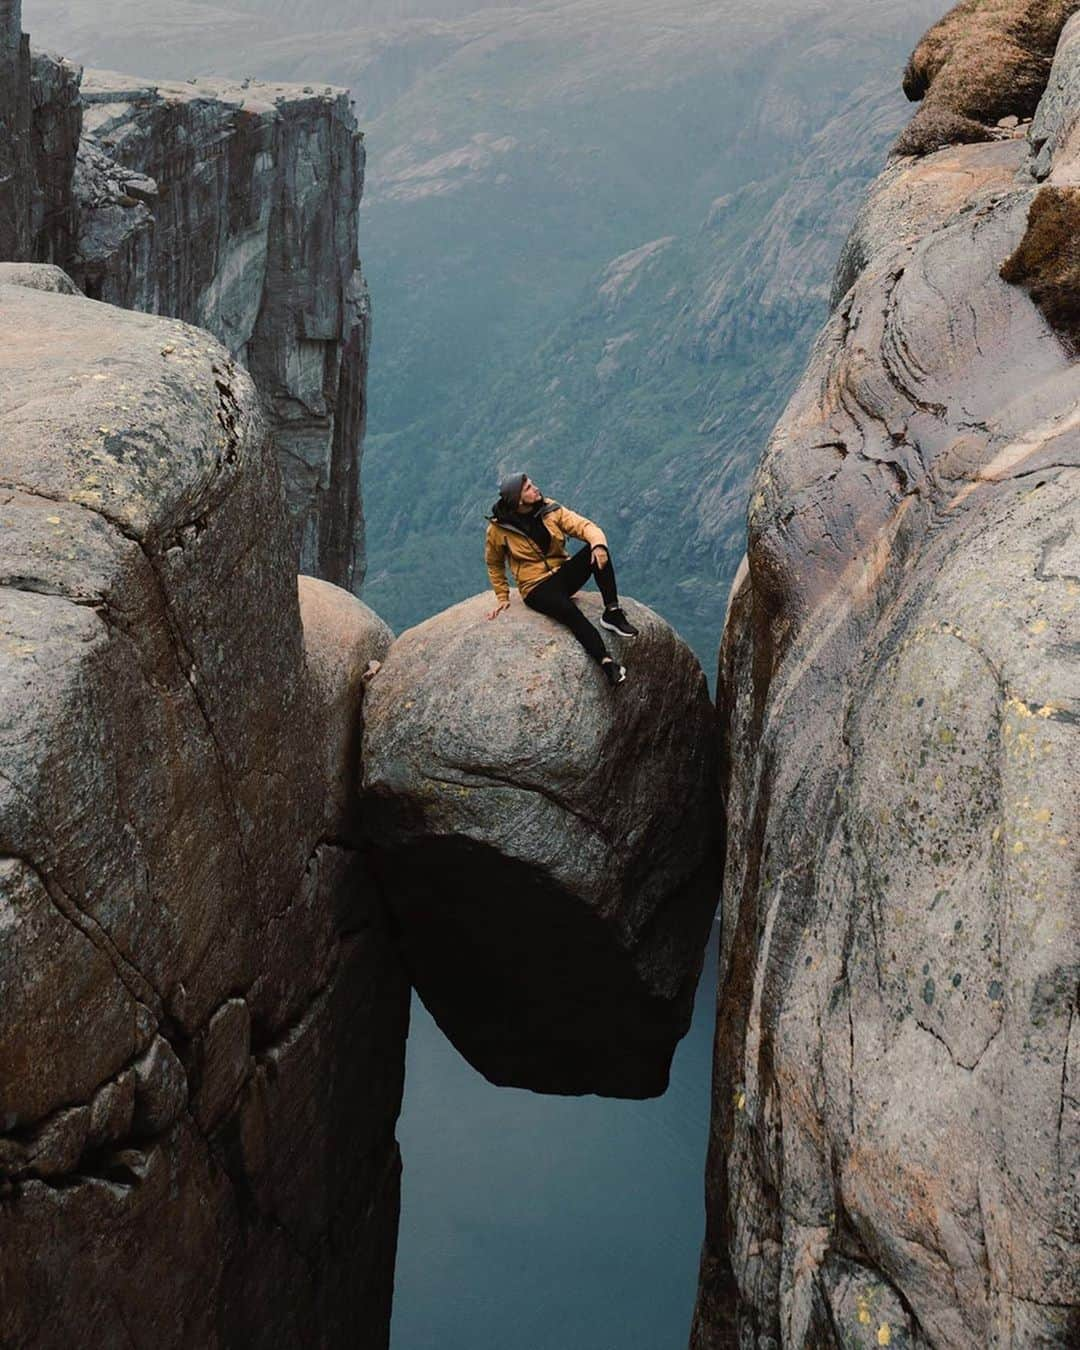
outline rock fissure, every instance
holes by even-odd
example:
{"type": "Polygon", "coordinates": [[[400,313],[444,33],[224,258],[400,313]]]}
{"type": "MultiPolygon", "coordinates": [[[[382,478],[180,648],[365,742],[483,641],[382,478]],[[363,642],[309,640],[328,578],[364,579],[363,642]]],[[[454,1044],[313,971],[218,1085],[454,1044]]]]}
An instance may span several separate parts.
{"type": "Polygon", "coordinates": [[[130,957],[120,951],[111,937],[94,917],[66,894],[62,887],[37,862],[0,841],[0,857],[19,863],[33,873],[57,912],[107,958],[117,977],[130,997],[156,1019],[160,1017],[163,1006],[162,996],[145,974],[139,970],[130,957]]]}

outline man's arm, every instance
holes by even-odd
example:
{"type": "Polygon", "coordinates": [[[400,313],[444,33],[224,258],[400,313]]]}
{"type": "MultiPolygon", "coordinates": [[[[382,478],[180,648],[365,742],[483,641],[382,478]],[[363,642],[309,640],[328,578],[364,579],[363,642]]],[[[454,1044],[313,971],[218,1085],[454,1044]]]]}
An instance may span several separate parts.
{"type": "Polygon", "coordinates": [[[496,599],[499,604],[509,603],[510,597],[505,568],[505,553],[502,541],[497,535],[493,527],[489,523],[485,543],[485,561],[496,599]]]}
{"type": "Polygon", "coordinates": [[[561,505],[556,512],[550,514],[564,532],[574,537],[584,540],[594,547],[600,546],[607,547],[606,537],[602,529],[589,519],[572,511],[561,505]]]}

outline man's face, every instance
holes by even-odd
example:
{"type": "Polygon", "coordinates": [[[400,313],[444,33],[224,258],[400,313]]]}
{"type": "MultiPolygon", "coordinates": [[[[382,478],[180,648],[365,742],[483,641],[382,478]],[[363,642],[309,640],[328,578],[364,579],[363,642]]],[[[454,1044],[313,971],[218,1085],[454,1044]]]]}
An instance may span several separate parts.
{"type": "Polygon", "coordinates": [[[519,501],[519,505],[531,505],[536,503],[541,500],[542,494],[535,486],[530,479],[526,476],[524,482],[519,501]]]}

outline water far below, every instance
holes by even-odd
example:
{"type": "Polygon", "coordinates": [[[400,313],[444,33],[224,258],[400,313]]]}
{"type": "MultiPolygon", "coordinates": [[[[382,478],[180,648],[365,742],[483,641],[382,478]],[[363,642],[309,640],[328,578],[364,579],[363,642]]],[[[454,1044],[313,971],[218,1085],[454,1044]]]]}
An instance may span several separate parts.
{"type": "Polygon", "coordinates": [[[714,926],[690,1029],[677,1049],[666,1095],[649,1101],[554,1097],[491,1085],[458,1055],[414,995],[408,1047],[405,1096],[398,1134],[405,1163],[390,1350],[686,1350],[704,1225],[704,1169],[708,1130],[718,931],[714,926]]]}

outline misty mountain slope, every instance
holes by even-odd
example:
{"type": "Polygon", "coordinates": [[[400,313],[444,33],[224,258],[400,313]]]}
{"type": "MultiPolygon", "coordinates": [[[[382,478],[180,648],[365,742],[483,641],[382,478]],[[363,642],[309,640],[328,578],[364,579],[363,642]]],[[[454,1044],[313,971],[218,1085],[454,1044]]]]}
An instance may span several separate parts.
{"type": "MultiPolygon", "coordinates": [[[[522,465],[552,494],[601,519],[613,541],[622,586],[669,615],[711,669],[728,581],[737,557],[748,468],[784,401],[823,313],[833,263],[855,202],[906,114],[899,73],[912,42],[940,10],[940,1],[775,0],[754,6],[724,0],[561,0],[303,33],[304,5],[284,11],[278,0],[231,0],[226,9],[203,7],[202,47],[185,54],[247,75],[349,84],[366,119],[368,164],[360,243],[373,296],[374,322],[364,497],[370,559],[364,597],[398,629],[488,585],[479,544],[497,470],[522,465]],[[659,239],[668,243],[641,256],[633,284],[611,286],[610,264],[659,239]]],[[[28,18],[37,39],[102,64],[131,66],[111,46],[128,42],[125,13],[140,33],[140,70],[185,75],[183,42],[195,42],[199,7],[124,0],[30,0],[28,18]]]]}
{"type": "Polygon", "coordinates": [[[860,192],[908,113],[898,74],[906,47],[936,6],[901,14],[897,5],[829,14],[808,6],[756,13],[745,31],[731,24],[724,43],[715,9],[701,21],[718,24],[710,45],[688,20],[656,38],[651,88],[634,61],[625,81],[604,80],[590,93],[580,71],[600,64],[601,52],[567,57],[555,75],[563,101],[537,104],[536,46],[516,52],[517,84],[502,94],[489,83],[481,99],[452,95],[450,80],[479,56],[460,52],[372,125],[368,143],[393,142],[394,152],[374,161],[362,223],[377,296],[394,295],[397,304],[380,306],[365,481],[371,561],[365,597],[397,625],[487,585],[478,554],[478,530],[499,470],[521,466],[549,492],[602,521],[613,542],[622,588],[665,612],[711,669],[729,580],[739,559],[748,472],[797,375],[825,310],[832,268],[860,192]],[[653,241],[668,241],[641,257],[632,286],[611,286],[610,265],[653,241]]]}

